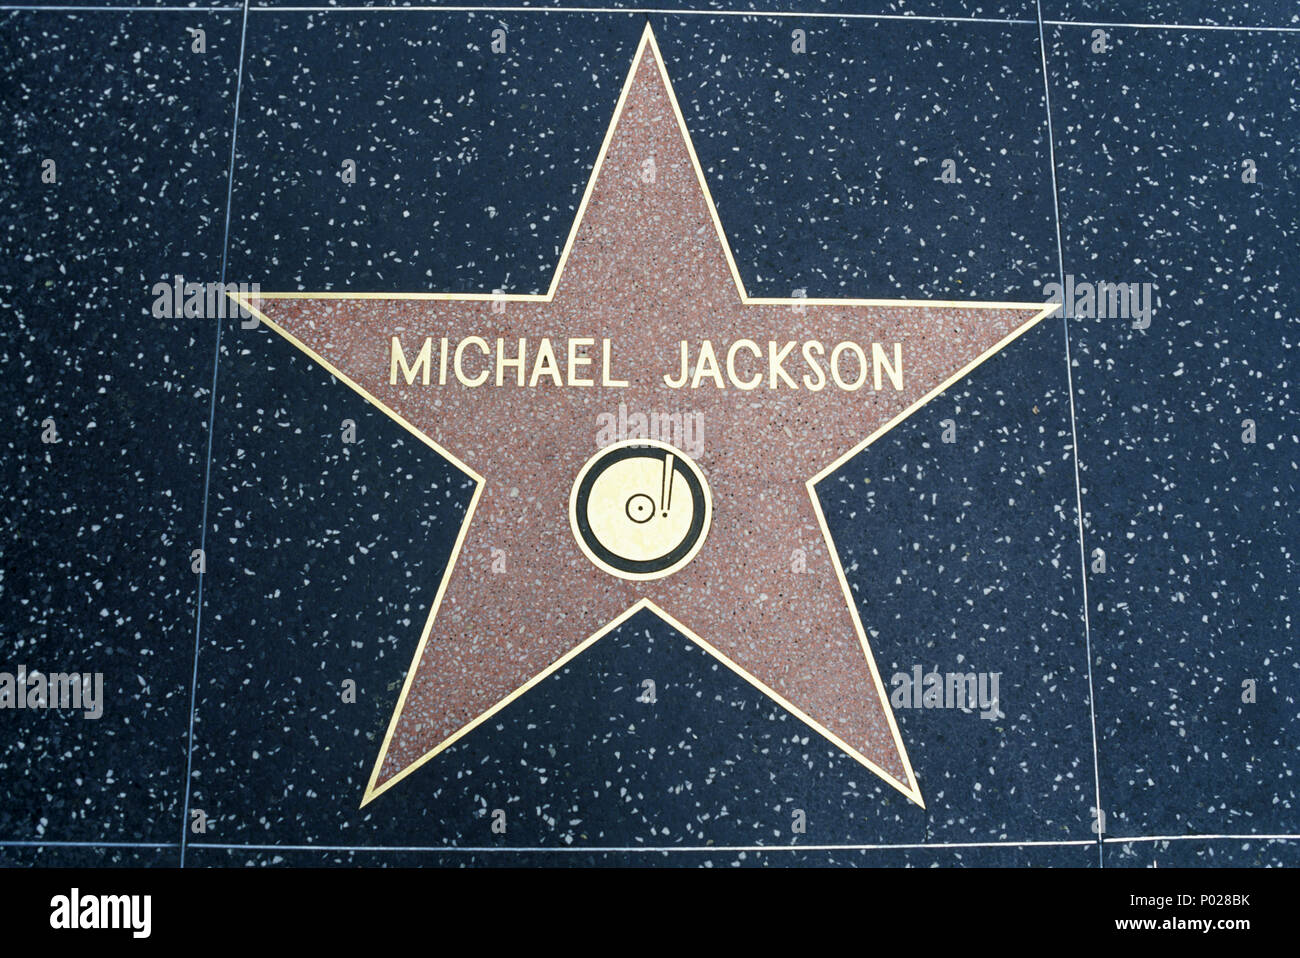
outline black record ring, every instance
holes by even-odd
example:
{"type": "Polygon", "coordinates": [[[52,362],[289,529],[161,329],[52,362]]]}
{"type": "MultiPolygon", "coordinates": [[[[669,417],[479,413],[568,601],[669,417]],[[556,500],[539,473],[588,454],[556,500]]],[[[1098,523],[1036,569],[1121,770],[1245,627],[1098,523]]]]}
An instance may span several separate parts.
{"type": "Polygon", "coordinates": [[[650,574],[670,568],[687,556],[698,540],[703,530],[708,506],[701,483],[693,471],[685,465],[680,454],[670,450],[660,450],[656,447],[625,446],[610,451],[588,470],[578,488],[575,505],[575,513],[579,533],[583,541],[595,556],[610,567],[629,574],[650,574]],[[587,516],[587,506],[594,483],[609,467],[625,459],[644,456],[646,448],[655,449],[665,455],[674,454],[674,473],[680,473],[687,482],[696,507],[691,526],[680,544],[664,556],[649,560],[631,560],[613,553],[601,544],[591,529],[587,516]]]}

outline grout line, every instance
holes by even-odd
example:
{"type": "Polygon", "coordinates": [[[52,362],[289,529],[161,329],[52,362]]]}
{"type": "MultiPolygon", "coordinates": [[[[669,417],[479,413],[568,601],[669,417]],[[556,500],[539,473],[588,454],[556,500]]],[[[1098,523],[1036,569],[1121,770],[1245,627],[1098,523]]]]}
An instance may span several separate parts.
{"type": "MultiPolygon", "coordinates": [[[[1029,841],[838,844],[774,846],[753,845],[735,846],[559,846],[555,847],[331,845],[299,844],[288,845],[191,842],[188,847],[215,850],[241,851],[403,852],[516,853],[520,854],[573,853],[612,854],[627,853],[790,852],[1004,848],[1040,847],[1085,847],[1094,843],[1091,839],[1083,840],[1037,840],[1029,841]]],[[[1241,833],[1237,834],[1195,834],[1104,838],[1106,844],[1121,844],[1187,841],[1250,841],[1291,842],[1300,841],[1300,833],[1241,833]]],[[[61,848],[114,848],[167,849],[180,847],[176,842],[0,840],[0,847],[61,848]]]]}
{"type": "Polygon", "coordinates": [[[7,847],[38,847],[42,848],[57,847],[86,848],[133,848],[156,849],[175,848],[179,846],[175,842],[163,843],[111,841],[56,841],[0,840],[0,848],[7,847]]]}
{"type": "Polygon", "coordinates": [[[1300,26],[1268,26],[1110,22],[957,16],[809,11],[682,9],[650,7],[547,7],[444,5],[413,5],[391,6],[342,5],[329,6],[263,4],[252,8],[253,12],[332,12],[355,13],[429,12],[446,13],[541,13],[610,15],[617,14],[672,16],[730,17],[762,19],[811,19],[993,24],[998,25],[1033,25],[1041,23],[1053,26],[1095,27],[1149,29],[1300,33],[1300,26]]]}
{"type": "MultiPolygon", "coordinates": [[[[1075,483],[1083,615],[1088,686],[1092,752],[1094,771],[1094,793],[1099,863],[1104,869],[1103,840],[1105,825],[1100,796],[1100,782],[1094,683],[1093,679],[1088,584],[1077,432],[1077,422],[1068,321],[1062,309],[1062,327],[1064,338],[1074,474],[1075,483]]],[[[1050,84],[1047,66],[1045,35],[1041,15],[1041,0],[1035,0],[1039,16],[1039,36],[1044,88],[1044,96],[1058,262],[1058,278],[1063,290],[1064,282],[1063,248],[1051,109],[1050,84]]]]}
{"type": "Polygon", "coordinates": [[[1107,844],[1123,844],[1145,842],[1153,842],[1228,840],[1294,841],[1300,840],[1300,834],[1274,833],[1276,834],[1217,834],[1197,835],[1193,834],[1165,836],[1111,837],[1103,839],[1107,844]]]}
{"type": "Polygon", "coordinates": [[[1035,25],[1152,29],[1300,33],[1300,26],[1256,26],[1070,21],[1047,20],[1035,19],[958,16],[807,11],[680,9],[648,7],[546,7],[439,5],[367,6],[347,5],[329,6],[263,4],[253,8],[253,12],[339,12],[384,13],[397,12],[496,13],[625,14],[671,16],[732,17],[763,19],[811,19],[993,24],[998,25],[1035,25]]]}
{"type": "MultiPolygon", "coordinates": [[[[198,573],[193,664],[192,671],[184,799],[180,848],[180,867],[184,868],[187,838],[189,831],[189,809],[191,793],[194,731],[197,694],[198,664],[200,645],[205,571],[198,573]]],[[[225,286],[226,278],[236,153],[239,109],[242,90],[242,75],[249,7],[248,0],[244,0],[232,128],[232,138],[228,177],[227,199],[221,261],[221,284],[225,286]]],[[[207,454],[205,464],[203,503],[200,536],[200,543],[206,570],[206,535],[217,396],[217,388],[223,319],[217,319],[208,427],[207,454]]]]}
{"type": "Polygon", "coordinates": [[[1300,33],[1300,26],[1255,26],[1188,24],[1139,23],[1129,22],[1100,22],[1057,20],[1044,20],[1045,24],[1051,26],[1082,27],[1100,27],[1120,29],[1144,29],[1206,31],[1300,33]]]}
{"type": "Polygon", "coordinates": [[[491,846],[416,846],[272,845],[194,842],[191,847],[218,850],[381,852],[536,853],[649,853],[653,854],[726,852],[798,852],[900,850],[1091,846],[1093,840],[1072,840],[936,843],[795,845],[783,846],[751,845],[681,846],[583,846],[525,847],[491,846]]]}
{"type": "MultiPolygon", "coordinates": [[[[808,11],[682,9],[647,7],[565,7],[438,5],[342,5],[330,6],[261,4],[247,9],[254,13],[371,13],[380,15],[394,13],[485,13],[695,16],[712,17],[748,17],[758,19],[812,19],[994,24],[999,25],[1038,25],[1088,28],[1135,29],[1300,34],[1300,26],[1280,26],[1055,20],[985,17],[808,11]]],[[[157,6],[0,4],[0,11],[53,12],[232,12],[240,10],[238,3],[225,6],[157,6]]]]}
{"type": "Polygon", "coordinates": [[[8,11],[13,12],[104,12],[125,13],[140,12],[153,13],[164,12],[231,13],[238,12],[241,7],[237,4],[221,6],[121,6],[103,4],[99,5],[0,5],[0,12],[8,11]]]}
{"type": "Polygon", "coordinates": [[[868,20],[1032,25],[1034,20],[1025,19],[870,13],[844,13],[817,11],[803,12],[707,9],[684,9],[628,6],[624,7],[574,7],[568,6],[540,7],[452,5],[413,5],[391,6],[338,5],[330,7],[265,4],[252,8],[254,12],[312,12],[383,13],[398,12],[590,14],[600,15],[621,14],[640,16],[683,16],[816,19],[837,20],[868,20]]]}
{"type": "MultiPolygon", "coordinates": [[[[416,845],[381,845],[253,844],[193,842],[190,847],[229,851],[295,851],[400,853],[407,852],[430,853],[464,853],[571,854],[575,853],[608,854],[637,853],[659,854],[725,852],[798,852],[1024,848],[1035,847],[1087,847],[1094,844],[1094,839],[1014,841],[791,845],[782,846],[756,845],[672,846],[557,846],[553,847],[416,845]]],[[[1300,834],[1228,834],[1151,836],[1133,838],[1106,838],[1106,843],[1119,844],[1138,842],[1203,841],[1300,841],[1300,834]]]]}

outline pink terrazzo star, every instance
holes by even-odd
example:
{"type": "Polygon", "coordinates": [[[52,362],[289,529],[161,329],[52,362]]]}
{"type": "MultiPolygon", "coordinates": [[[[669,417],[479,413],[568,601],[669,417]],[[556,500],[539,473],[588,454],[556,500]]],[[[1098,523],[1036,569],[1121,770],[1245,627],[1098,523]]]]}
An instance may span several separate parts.
{"type": "Polygon", "coordinates": [[[536,296],[265,294],[253,304],[269,324],[478,480],[478,487],[361,804],[369,802],[641,607],[657,613],[919,805],[923,801],[813,487],[819,479],[1049,313],[1048,305],[755,299],[746,296],[651,32],[647,27],[550,291],[536,296]],[[570,494],[580,469],[598,452],[601,414],[616,415],[620,404],[637,413],[691,414],[703,426],[695,462],[711,491],[711,526],[697,555],[678,571],[653,581],[630,581],[597,567],[579,547],[569,521],[570,494]],[[700,366],[705,340],[713,347],[719,369],[700,366]],[[522,365],[497,367],[499,338],[506,357],[525,356],[522,365]],[[686,384],[672,388],[681,377],[683,342],[688,355],[686,384]],[[427,368],[417,365],[426,338],[431,346],[427,368]],[[400,342],[401,364],[394,364],[393,337],[400,342]]]}

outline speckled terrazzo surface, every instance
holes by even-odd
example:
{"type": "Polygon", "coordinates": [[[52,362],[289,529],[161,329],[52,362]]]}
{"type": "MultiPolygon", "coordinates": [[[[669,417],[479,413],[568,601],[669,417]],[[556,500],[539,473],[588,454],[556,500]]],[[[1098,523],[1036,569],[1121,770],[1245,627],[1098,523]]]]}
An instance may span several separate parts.
{"type": "Polygon", "coordinates": [[[749,294],[1038,302],[1058,276],[1154,284],[1151,326],[1087,316],[1047,319],[823,481],[820,502],[884,679],[913,671],[999,673],[999,716],[939,707],[893,709],[927,805],[922,810],[650,612],[640,612],[372,803],[358,807],[475,484],[281,337],[227,318],[155,319],[150,288],[171,276],[260,283],[264,290],[546,291],[647,17],[599,13],[250,12],[240,59],[242,11],[6,12],[0,22],[1,165],[0,364],[7,415],[0,542],[1,667],[104,673],[104,718],[0,709],[0,863],[22,865],[504,864],[1165,866],[1297,864],[1296,460],[1294,376],[1300,223],[1300,37],[1290,8],[1053,4],[1035,5],[932,3],[871,11],[1002,21],[649,17],[749,294]],[[1092,53],[1092,28],[1065,20],[1266,26],[1273,30],[1108,29],[1110,50],[1092,53]],[[792,29],[807,29],[808,52],[791,52],[792,29]],[[57,182],[41,182],[44,158],[57,160],[57,182]],[[506,29],[507,52],[489,50],[495,28],[506,29]],[[204,544],[202,591],[190,558],[204,544]],[[186,27],[207,31],[201,55],[186,27]],[[62,442],[40,441],[49,418],[62,442]],[[207,832],[182,828],[199,811],[207,832]],[[939,181],[949,157],[959,182],[939,181]]]}

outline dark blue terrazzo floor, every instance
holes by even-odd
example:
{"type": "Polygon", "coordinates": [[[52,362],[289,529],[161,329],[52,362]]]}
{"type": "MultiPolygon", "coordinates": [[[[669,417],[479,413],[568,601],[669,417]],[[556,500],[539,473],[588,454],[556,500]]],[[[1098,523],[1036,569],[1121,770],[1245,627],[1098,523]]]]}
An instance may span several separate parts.
{"type": "Polygon", "coordinates": [[[761,9],[879,17],[655,15],[651,19],[742,274],[753,295],[1037,300],[1059,276],[1154,284],[1151,326],[1083,316],[1045,322],[843,467],[820,487],[823,505],[882,671],[998,671],[998,719],[948,709],[897,712],[928,808],[915,807],[653,616],[642,612],[365,809],[357,805],[471,492],[470,482],[276,335],[229,320],[156,320],[151,286],[167,277],[261,283],[264,289],[535,291],[547,286],[646,17],[620,13],[252,10],[0,11],[0,391],[6,412],[0,545],[0,666],[104,672],[104,718],[0,710],[0,865],[16,865],[758,865],[1040,866],[1297,865],[1300,844],[1297,565],[1296,309],[1300,299],[1300,24],[1291,5],[1043,2],[783,3],[761,9]],[[208,554],[201,589],[189,555],[202,541],[208,554]],[[939,163],[952,157],[961,182],[938,184],[939,163]],[[507,55],[487,50],[496,27],[507,29],[507,55]],[[206,30],[206,53],[193,53],[187,27],[206,30]],[[346,158],[358,161],[356,186],[336,175],[346,158]],[[808,54],[790,52],[794,28],[807,30],[808,54]],[[656,681],[656,703],[637,701],[644,678],[656,681]],[[57,160],[57,183],[41,183],[43,159],[57,160]],[[957,424],[957,443],[939,441],[943,420],[957,424]],[[492,810],[506,811],[506,834],[490,830],[492,810]],[[40,441],[48,417],[63,441],[40,441]],[[207,832],[183,827],[199,811],[207,832]]]}

